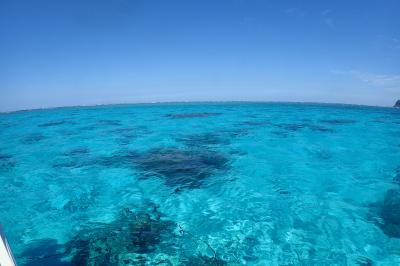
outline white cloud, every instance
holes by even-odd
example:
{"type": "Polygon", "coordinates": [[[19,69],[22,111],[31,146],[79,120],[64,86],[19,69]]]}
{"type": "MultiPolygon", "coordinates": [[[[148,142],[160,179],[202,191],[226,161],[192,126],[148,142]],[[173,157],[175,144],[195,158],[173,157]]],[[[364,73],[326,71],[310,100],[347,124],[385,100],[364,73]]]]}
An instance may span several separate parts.
{"type": "Polygon", "coordinates": [[[374,74],[366,72],[355,70],[341,71],[343,70],[333,70],[335,71],[331,71],[331,73],[341,75],[346,75],[373,86],[386,87],[399,87],[400,89],[400,75],[398,74],[395,75],[391,74],[374,74]]]}
{"type": "Polygon", "coordinates": [[[335,28],[335,24],[334,20],[333,20],[330,15],[334,12],[330,9],[325,9],[325,10],[321,12],[321,13],[323,17],[323,21],[329,28],[333,29],[335,28]]]}

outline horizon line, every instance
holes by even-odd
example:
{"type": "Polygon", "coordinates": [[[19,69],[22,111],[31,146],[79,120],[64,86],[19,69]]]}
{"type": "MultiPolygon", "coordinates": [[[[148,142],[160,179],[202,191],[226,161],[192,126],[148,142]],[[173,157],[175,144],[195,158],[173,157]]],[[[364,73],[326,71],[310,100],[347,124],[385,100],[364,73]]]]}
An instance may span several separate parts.
{"type": "Polygon", "coordinates": [[[15,110],[9,111],[0,111],[0,114],[9,114],[21,112],[26,112],[48,110],[59,109],[80,108],[84,108],[114,106],[139,105],[146,105],[169,104],[213,104],[236,103],[238,104],[243,103],[255,104],[270,103],[280,104],[278,103],[287,104],[301,104],[336,105],[341,105],[361,107],[389,108],[394,108],[394,106],[386,106],[372,105],[351,103],[329,102],[298,101],[270,101],[236,100],[228,100],[214,101],[211,100],[207,101],[160,101],[138,102],[130,102],[94,104],[73,105],[57,106],[51,107],[53,106],[47,107],[15,110]]]}

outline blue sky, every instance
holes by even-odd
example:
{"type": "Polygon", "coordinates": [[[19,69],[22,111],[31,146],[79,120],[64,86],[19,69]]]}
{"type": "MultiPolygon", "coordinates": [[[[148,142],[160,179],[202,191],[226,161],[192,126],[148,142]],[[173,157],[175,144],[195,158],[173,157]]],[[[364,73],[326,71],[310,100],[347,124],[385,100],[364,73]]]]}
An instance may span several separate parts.
{"type": "Polygon", "coordinates": [[[57,0],[41,1],[0,0],[0,111],[72,105],[165,101],[240,100],[336,102],[389,106],[400,96],[400,0],[358,1],[343,0],[331,1],[253,1],[249,0],[211,1],[155,1],[103,0],[91,1],[57,0]]]}

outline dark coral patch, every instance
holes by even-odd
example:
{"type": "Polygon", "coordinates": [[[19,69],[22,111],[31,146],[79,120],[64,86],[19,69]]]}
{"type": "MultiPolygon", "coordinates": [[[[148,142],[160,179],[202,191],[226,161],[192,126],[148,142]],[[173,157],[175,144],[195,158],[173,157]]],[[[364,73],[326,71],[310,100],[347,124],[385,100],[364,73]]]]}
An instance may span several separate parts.
{"type": "Polygon", "coordinates": [[[57,133],[64,136],[69,137],[69,136],[78,135],[79,133],[79,132],[74,130],[68,129],[59,129],[61,130],[57,130],[57,133]]]}
{"type": "Polygon", "coordinates": [[[40,133],[31,133],[33,134],[26,135],[26,136],[22,138],[21,142],[28,145],[36,143],[41,141],[47,138],[42,134],[40,133]]]}
{"type": "Polygon", "coordinates": [[[321,132],[332,133],[335,131],[333,130],[332,129],[321,126],[317,126],[315,125],[313,126],[309,126],[309,130],[310,129],[313,131],[321,132]]]}
{"type": "Polygon", "coordinates": [[[11,169],[16,165],[14,160],[12,156],[10,155],[4,154],[0,154],[0,171],[6,171],[11,169]]]}
{"type": "Polygon", "coordinates": [[[321,132],[333,132],[333,130],[332,129],[321,126],[308,123],[297,123],[293,124],[280,124],[276,125],[277,127],[285,130],[294,132],[299,131],[304,129],[308,129],[312,131],[321,132]]]}
{"type": "Polygon", "coordinates": [[[96,130],[97,128],[97,126],[93,125],[88,125],[80,127],[79,126],[79,130],[89,131],[96,130]]]}
{"type": "Polygon", "coordinates": [[[152,252],[156,250],[156,246],[160,244],[164,237],[167,237],[172,234],[174,229],[176,225],[174,222],[166,220],[161,220],[160,217],[152,217],[146,213],[139,213],[137,214],[132,214],[132,218],[129,225],[130,239],[131,244],[135,247],[135,251],[138,253],[147,253],[152,252]]]}
{"type": "Polygon", "coordinates": [[[110,156],[105,156],[90,158],[79,156],[71,156],[67,159],[57,162],[52,166],[56,168],[80,168],[97,166],[101,166],[111,168],[134,168],[140,171],[143,179],[151,177],[157,177],[162,179],[167,186],[176,188],[176,191],[186,188],[199,188],[207,178],[219,172],[227,169],[229,161],[227,157],[223,154],[203,147],[198,147],[191,149],[167,148],[157,148],[141,153],[131,151],[127,152],[116,153],[110,156]]]}
{"type": "Polygon", "coordinates": [[[27,245],[24,251],[18,256],[18,260],[24,265],[34,266],[43,265],[66,266],[71,265],[150,265],[150,254],[154,255],[161,251],[164,253],[173,252],[177,236],[174,231],[176,223],[165,218],[163,214],[158,211],[156,206],[153,204],[145,207],[137,211],[127,208],[124,209],[116,220],[107,224],[98,224],[94,227],[79,230],[71,240],[64,244],[60,244],[54,239],[41,239],[27,245]]]}
{"type": "Polygon", "coordinates": [[[400,167],[398,167],[395,171],[393,179],[393,182],[400,185],[400,167]]]}
{"type": "MultiPolygon", "coordinates": [[[[60,244],[54,239],[40,239],[26,246],[25,250],[18,256],[18,260],[24,265],[34,266],[43,265],[65,266],[70,265],[173,265],[171,258],[178,259],[180,265],[228,265],[227,261],[218,256],[217,252],[205,241],[188,232],[183,231],[182,227],[175,222],[168,219],[158,210],[158,206],[149,201],[142,205],[123,209],[117,219],[110,223],[101,223],[91,224],[89,228],[83,225],[69,241],[64,244],[60,244]],[[214,256],[208,256],[201,254],[194,255],[182,245],[183,235],[191,236],[192,241],[205,243],[214,256]],[[159,257],[159,253],[164,255],[159,257]]],[[[251,249],[253,245],[257,245],[257,241],[250,239],[245,244],[251,249]]]]}
{"type": "Polygon", "coordinates": [[[9,128],[10,128],[14,125],[11,123],[3,121],[2,123],[0,120],[0,132],[1,132],[6,129],[9,128]]]}
{"type": "Polygon", "coordinates": [[[289,136],[288,132],[284,131],[275,130],[270,132],[272,133],[272,134],[279,137],[285,138],[289,137],[289,136]]]}
{"type": "Polygon", "coordinates": [[[284,129],[288,131],[298,131],[302,129],[307,128],[307,124],[278,124],[280,125],[276,125],[280,128],[284,129]]]}
{"type": "Polygon", "coordinates": [[[255,255],[255,251],[260,244],[261,244],[259,240],[254,236],[246,236],[242,243],[243,245],[243,249],[245,254],[243,258],[247,261],[256,261],[258,258],[256,254],[255,255]]]}
{"type": "Polygon", "coordinates": [[[134,162],[137,168],[142,171],[145,176],[158,176],[162,178],[167,186],[181,188],[196,188],[200,187],[206,178],[218,172],[227,168],[228,164],[228,159],[223,155],[217,152],[204,149],[199,149],[187,150],[175,148],[156,148],[149,151],[134,158],[134,162]]]}
{"type": "Polygon", "coordinates": [[[117,129],[113,129],[108,132],[119,135],[128,136],[134,136],[135,129],[133,128],[115,128],[117,129]]]}
{"type": "Polygon", "coordinates": [[[11,155],[1,154],[0,155],[0,161],[7,160],[11,159],[13,157],[11,155]]]}
{"type": "Polygon", "coordinates": [[[102,119],[97,121],[97,124],[101,125],[110,126],[121,126],[121,122],[117,120],[102,119]]]}
{"type": "Polygon", "coordinates": [[[62,168],[81,168],[86,167],[92,165],[85,161],[80,161],[75,159],[72,159],[68,160],[63,160],[59,162],[54,163],[52,166],[52,167],[57,169],[62,168]]]}
{"type": "Polygon", "coordinates": [[[89,154],[90,150],[88,148],[84,147],[77,147],[79,148],[75,148],[68,151],[64,153],[64,155],[69,156],[78,156],[82,155],[89,154]]]}
{"type": "Polygon", "coordinates": [[[52,121],[54,122],[42,123],[44,124],[39,124],[38,127],[50,127],[62,125],[67,124],[71,124],[71,122],[65,121],[52,121]]]}
{"type": "Polygon", "coordinates": [[[253,120],[248,120],[250,121],[245,121],[241,123],[240,124],[240,125],[249,126],[256,126],[254,127],[263,126],[269,126],[273,124],[269,121],[253,120]]]}
{"type": "Polygon", "coordinates": [[[357,123],[356,122],[355,120],[347,119],[323,119],[319,121],[322,123],[334,125],[338,125],[351,124],[357,123]]]}
{"type": "Polygon", "coordinates": [[[122,136],[131,137],[133,137],[139,134],[143,134],[152,132],[146,127],[144,126],[133,126],[135,127],[130,127],[114,128],[109,130],[110,133],[122,136]]]}
{"type": "Polygon", "coordinates": [[[119,145],[124,146],[129,145],[131,143],[131,139],[130,138],[122,137],[118,139],[117,142],[119,145]]]}
{"type": "Polygon", "coordinates": [[[195,146],[194,147],[206,145],[227,145],[230,143],[229,139],[225,138],[220,134],[216,133],[204,133],[202,134],[194,134],[179,138],[178,140],[184,143],[188,146],[191,147],[195,146]]]}
{"type": "Polygon", "coordinates": [[[200,118],[216,116],[221,115],[221,113],[203,112],[201,113],[190,113],[172,114],[168,114],[165,116],[174,119],[191,118],[200,118]]]}

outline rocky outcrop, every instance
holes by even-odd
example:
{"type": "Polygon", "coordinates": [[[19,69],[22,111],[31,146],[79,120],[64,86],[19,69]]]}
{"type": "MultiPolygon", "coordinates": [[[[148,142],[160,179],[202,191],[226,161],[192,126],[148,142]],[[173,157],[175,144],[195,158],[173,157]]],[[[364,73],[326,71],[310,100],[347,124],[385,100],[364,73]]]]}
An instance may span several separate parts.
{"type": "Polygon", "coordinates": [[[397,100],[394,106],[394,107],[399,108],[400,108],[400,100],[397,100]]]}

